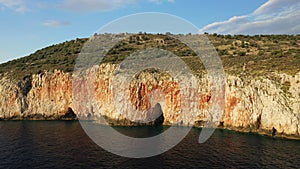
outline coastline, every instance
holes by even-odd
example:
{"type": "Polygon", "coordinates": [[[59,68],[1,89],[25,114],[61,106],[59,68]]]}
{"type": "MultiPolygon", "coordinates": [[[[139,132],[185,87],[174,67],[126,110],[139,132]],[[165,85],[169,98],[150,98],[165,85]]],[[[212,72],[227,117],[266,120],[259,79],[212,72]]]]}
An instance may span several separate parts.
{"type": "Polygon", "coordinates": [[[295,140],[300,140],[300,135],[290,135],[282,133],[277,133],[274,135],[272,135],[272,130],[253,129],[248,128],[244,128],[228,127],[218,127],[218,129],[220,129],[232,131],[240,133],[252,134],[264,136],[272,138],[282,139],[295,140]]]}
{"type": "MultiPolygon", "coordinates": [[[[277,133],[274,135],[272,135],[272,130],[267,130],[246,128],[227,126],[218,126],[216,129],[232,131],[233,132],[244,134],[251,134],[269,137],[270,138],[280,139],[295,140],[299,140],[300,142],[300,135],[290,135],[282,133],[277,133]]],[[[139,123],[133,122],[129,120],[116,120],[105,117],[106,121],[106,123],[102,121],[92,120],[93,121],[98,124],[103,125],[117,127],[131,127],[152,126],[164,126],[169,127],[173,125],[169,124],[159,124],[154,122],[144,123],[139,123]],[[108,123],[109,125],[106,124],[108,123]]],[[[0,122],[3,121],[68,121],[79,122],[80,120],[76,117],[69,117],[57,116],[47,117],[39,115],[37,116],[26,116],[20,117],[18,116],[7,119],[0,118],[0,122]]],[[[203,127],[204,126],[196,123],[192,127],[195,128],[202,129],[203,127]]],[[[180,126],[187,127],[186,125],[182,125],[180,126]]]]}

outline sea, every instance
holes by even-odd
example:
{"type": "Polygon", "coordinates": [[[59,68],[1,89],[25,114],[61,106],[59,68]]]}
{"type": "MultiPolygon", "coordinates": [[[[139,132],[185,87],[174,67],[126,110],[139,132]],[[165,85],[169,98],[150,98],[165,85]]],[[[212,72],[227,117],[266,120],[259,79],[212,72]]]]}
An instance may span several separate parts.
{"type": "MultiPolygon", "coordinates": [[[[192,128],[189,133],[178,145],[162,154],[147,158],[132,158],[122,157],[111,153],[103,149],[92,141],[90,137],[86,134],[78,121],[0,121],[0,168],[15,168],[26,169],[37,168],[48,169],[61,168],[65,169],[70,168],[84,168],[88,169],[99,168],[131,168],[135,169],[142,168],[149,168],[153,169],[160,168],[251,168],[300,168],[300,141],[269,137],[256,134],[242,133],[228,130],[216,129],[214,133],[207,141],[201,144],[197,142],[201,129],[199,128],[192,128]]],[[[131,137],[145,137],[154,135],[167,129],[167,127],[140,126],[138,127],[114,127],[117,131],[131,137]]]]}

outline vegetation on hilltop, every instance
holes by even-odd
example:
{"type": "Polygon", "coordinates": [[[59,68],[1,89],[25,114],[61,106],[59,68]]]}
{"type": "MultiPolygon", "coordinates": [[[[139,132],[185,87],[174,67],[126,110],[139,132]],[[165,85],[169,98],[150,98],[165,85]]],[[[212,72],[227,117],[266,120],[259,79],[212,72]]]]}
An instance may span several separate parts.
{"type": "Polygon", "coordinates": [[[67,72],[73,71],[75,61],[83,46],[87,39],[77,39],[54,45],[50,46],[37,51],[34,53],[28,56],[17,59],[1,64],[0,65],[0,74],[7,73],[15,79],[19,80],[29,75],[39,73],[45,71],[43,70],[52,71],[56,69],[61,70],[67,72]]]}
{"type": "MultiPolygon", "coordinates": [[[[229,35],[207,34],[222,60],[225,72],[236,75],[259,76],[271,72],[278,72],[290,74],[292,75],[300,71],[300,35],[257,35],[253,36],[243,35],[229,35]]],[[[36,52],[28,56],[1,64],[0,65],[0,74],[7,73],[15,79],[19,80],[29,75],[45,71],[51,71],[55,69],[61,70],[67,72],[72,72],[78,55],[87,39],[78,39],[47,47],[36,52]]],[[[203,69],[202,63],[192,50],[178,40],[166,35],[158,34],[157,35],[140,33],[142,34],[130,36],[116,45],[108,53],[103,62],[108,62],[119,63],[130,54],[137,50],[151,47],[168,50],[179,56],[197,73],[203,69]]]]}
{"type": "Polygon", "coordinates": [[[243,73],[247,75],[257,76],[266,74],[272,72],[279,72],[288,74],[293,75],[300,72],[300,35],[257,35],[253,36],[243,35],[237,35],[233,36],[229,35],[222,35],[212,34],[214,35],[209,35],[209,37],[221,57],[226,73],[235,74],[243,73]]]}

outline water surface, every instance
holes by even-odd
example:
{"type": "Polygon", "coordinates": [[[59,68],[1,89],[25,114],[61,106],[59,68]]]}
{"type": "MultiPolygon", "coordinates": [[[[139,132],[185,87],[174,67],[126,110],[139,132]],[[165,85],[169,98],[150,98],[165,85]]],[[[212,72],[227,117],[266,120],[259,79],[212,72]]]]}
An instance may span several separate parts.
{"type": "MultiPolygon", "coordinates": [[[[202,144],[197,143],[201,129],[193,128],[185,139],[179,144],[172,149],[160,155],[154,157],[142,159],[132,159],[118,156],[110,153],[104,150],[97,145],[86,135],[81,127],[79,122],[69,121],[0,121],[0,168],[300,168],[300,141],[279,139],[251,134],[243,134],[225,130],[216,130],[212,137],[206,142],[202,144]]],[[[117,130],[128,135],[135,137],[145,137],[157,134],[157,133],[166,129],[163,127],[156,128],[149,126],[142,127],[118,127],[117,130]]]]}

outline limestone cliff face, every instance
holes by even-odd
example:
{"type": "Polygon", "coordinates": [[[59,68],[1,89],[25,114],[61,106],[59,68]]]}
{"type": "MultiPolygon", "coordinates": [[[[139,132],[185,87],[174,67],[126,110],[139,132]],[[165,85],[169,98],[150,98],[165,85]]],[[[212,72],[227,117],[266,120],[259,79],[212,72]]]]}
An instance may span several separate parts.
{"type": "MultiPolygon", "coordinates": [[[[213,103],[207,75],[198,80],[199,86],[197,91],[187,91],[190,97],[198,96],[197,105],[197,110],[187,110],[193,113],[191,116],[181,113],[181,107],[185,104],[182,100],[183,93],[180,91],[179,83],[169,75],[165,73],[147,71],[141,73],[134,77],[128,82],[120,76],[114,75],[118,69],[119,65],[109,64],[104,64],[99,67],[94,67],[89,71],[85,77],[75,76],[60,71],[48,72],[37,74],[25,79],[21,82],[17,83],[3,75],[0,81],[0,119],[70,119],[74,118],[74,112],[77,116],[86,118],[104,116],[115,121],[115,124],[120,123],[125,120],[140,122],[150,122],[154,120],[159,116],[159,111],[163,112],[164,119],[163,124],[170,124],[176,123],[184,125],[189,125],[196,121],[198,126],[208,120],[208,115],[211,113],[209,108],[213,103]],[[124,93],[121,98],[120,93],[124,93]]],[[[230,75],[226,75],[226,85],[225,108],[222,117],[218,122],[221,127],[250,131],[271,131],[274,127],[278,133],[299,136],[300,130],[300,72],[294,76],[273,73],[263,77],[253,78],[239,77],[230,75]]]]}
{"type": "Polygon", "coordinates": [[[44,117],[51,117],[55,118],[63,116],[67,113],[71,113],[69,108],[72,108],[72,80],[71,75],[67,73],[67,74],[60,71],[55,71],[52,73],[46,72],[42,74],[34,75],[32,77],[32,82],[31,80],[32,88],[28,93],[26,98],[28,103],[28,106],[25,112],[24,111],[25,115],[41,115],[44,117]]]}
{"type": "Polygon", "coordinates": [[[55,71],[53,72],[47,72],[40,74],[34,75],[30,78],[25,79],[21,82],[17,83],[4,77],[0,80],[0,90],[1,108],[0,119],[51,119],[72,118],[73,113],[71,108],[72,106],[72,78],[70,74],[59,71],[55,71]]]}
{"type": "Polygon", "coordinates": [[[21,91],[15,83],[14,83],[9,79],[5,77],[2,77],[0,81],[0,96],[1,100],[0,105],[1,109],[0,118],[4,119],[6,118],[10,118],[19,115],[25,111],[21,108],[26,107],[26,106],[25,102],[21,93],[21,91]]]}
{"type": "Polygon", "coordinates": [[[300,111],[299,107],[300,103],[300,82],[299,84],[300,77],[300,73],[296,74],[298,75],[292,76],[281,74],[273,74],[273,77],[261,79],[243,79],[236,77],[230,76],[227,78],[226,93],[226,107],[224,119],[224,124],[228,126],[246,128],[270,130],[274,127],[279,133],[292,134],[299,135],[300,130],[299,126],[300,115],[300,111]],[[270,80],[275,79],[277,80],[270,80]]]}

